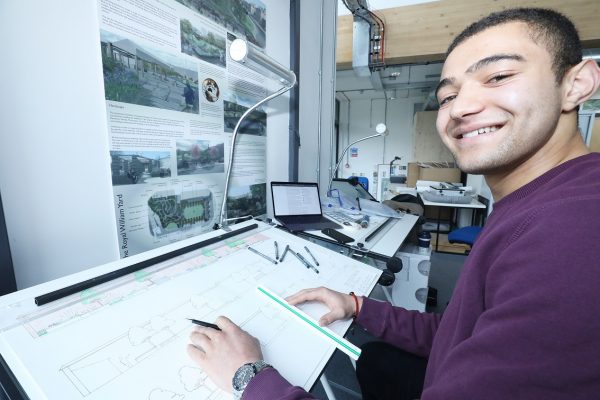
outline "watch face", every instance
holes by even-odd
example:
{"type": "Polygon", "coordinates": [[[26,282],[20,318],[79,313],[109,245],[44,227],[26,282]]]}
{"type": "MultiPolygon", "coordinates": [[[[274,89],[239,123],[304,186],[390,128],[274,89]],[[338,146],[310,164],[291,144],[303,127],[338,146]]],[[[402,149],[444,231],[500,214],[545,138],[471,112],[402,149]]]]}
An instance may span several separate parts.
{"type": "Polygon", "coordinates": [[[251,379],[255,374],[255,370],[253,365],[250,363],[244,365],[237,370],[233,378],[233,388],[238,391],[242,391],[246,386],[251,379]]]}

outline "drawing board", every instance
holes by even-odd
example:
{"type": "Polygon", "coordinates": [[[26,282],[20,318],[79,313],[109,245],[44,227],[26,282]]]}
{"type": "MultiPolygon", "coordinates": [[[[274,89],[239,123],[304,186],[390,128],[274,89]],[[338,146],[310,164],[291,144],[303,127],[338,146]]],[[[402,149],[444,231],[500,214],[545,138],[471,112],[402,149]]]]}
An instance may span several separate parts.
{"type": "MultiPolygon", "coordinates": [[[[275,306],[258,293],[257,286],[264,285],[283,298],[303,288],[325,286],[341,291],[367,295],[376,283],[381,271],[264,224],[260,224],[259,228],[208,247],[200,249],[35,309],[28,306],[38,292],[32,288],[22,295],[0,297],[0,311],[11,311],[15,318],[2,320],[0,327],[0,352],[31,399],[91,399],[130,398],[154,400],[165,399],[227,399],[231,396],[216,388],[199,367],[188,358],[186,349],[192,327],[187,317],[213,322],[218,315],[225,315],[259,339],[266,361],[273,364],[290,382],[308,389],[313,385],[334,350],[334,346],[305,324],[290,316],[284,308],[275,306]],[[274,240],[282,248],[288,245],[295,251],[303,253],[306,245],[320,262],[318,274],[288,255],[284,261],[276,265],[249,251],[248,245],[269,256],[274,256],[274,240]]],[[[301,307],[304,312],[316,319],[326,311],[323,305],[308,304],[301,307]]],[[[337,334],[344,334],[351,321],[343,321],[330,326],[337,334]]]]}

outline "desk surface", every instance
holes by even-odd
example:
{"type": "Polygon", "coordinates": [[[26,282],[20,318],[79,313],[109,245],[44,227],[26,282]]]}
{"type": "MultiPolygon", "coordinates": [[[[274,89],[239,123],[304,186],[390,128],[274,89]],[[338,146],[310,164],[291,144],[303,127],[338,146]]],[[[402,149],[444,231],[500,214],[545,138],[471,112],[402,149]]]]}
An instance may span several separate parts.
{"type": "Polygon", "coordinates": [[[472,198],[470,203],[462,204],[458,203],[436,202],[429,201],[421,196],[420,197],[422,201],[425,206],[435,206],[444,207],[461,208],[482,209],[487,207],[485,205],[474,198],[472,198]]]}
{"type": "MultiPolygon", "coordinates": [[[[393,218],[379,231],[373,236],[371,240],[367,241],[365,239],[387,220],[387,217],[376,216],[372,216],[368,228],[360,228],[360,227],[337,229],[342,233],[355,239],[355,241],[347,244],[350,246],[356,246],[359,242],[364,244],[363,250],[383,255],[387,257],[392,257],[398,250],[418,220],[418,216],[409,214],[405,214],[401,219],[393,218]]],[[[334,240],[319,231],[306,231],[307,234],[327,239],[334,240]]]]}
{"type": "MultiPolygon", "coordinates": [[[[0,298],[0,353],[30,399],[51,399],[166,398],[178,398],[189,395],[196,399],[222,400],[231,397],[216,388],[187,356],[185,349],[192,326],[186,317],[212,321],[219,315],[226,315],[260,340],[265,359],[277,367],[284,377],[296,384],[310,390],[335,349],[329,342],[308,332],[312,328],[294,318],[288,311],[274,305],[256,291],[259,284],[284,297],[302,288],[324,285],[343,292],[353,291],[361,295],[368,295],[382,272],[260,222],[259,228],[211,246],[193,251],[107,283],[39,307],[34,306],[33,297],[129,265],[219,234],[216,232],[148,252],[17,292],[0,298]],[[306,245],[320,262],[319,274],[303,266],[295,257],[287,256],[284,262],[275,265],[247,250],[248,244],[272,258],[275,240],[282,249],[286,244],[300,253],[306,245]]],[[[327,310],[323,305],[307,304],[301,309],[316,319],[327,310]]],[[[338,334],[344,334],[351,321],[340,321],[331,327],[338,334]]]]}

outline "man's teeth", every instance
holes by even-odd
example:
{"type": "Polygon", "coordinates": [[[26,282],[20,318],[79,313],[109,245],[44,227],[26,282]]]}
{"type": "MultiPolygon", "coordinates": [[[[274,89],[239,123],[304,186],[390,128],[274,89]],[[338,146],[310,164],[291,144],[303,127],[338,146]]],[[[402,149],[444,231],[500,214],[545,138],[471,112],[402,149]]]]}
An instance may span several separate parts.
{"type": "Polygon", "coordinates": [[[480,134],[489,133],[498,130],[498,128],[496,127],[484,127],[486,128],[481,128],[468,133],[463,134],[461,138],[469,138],[474,137],[480,134]]]}

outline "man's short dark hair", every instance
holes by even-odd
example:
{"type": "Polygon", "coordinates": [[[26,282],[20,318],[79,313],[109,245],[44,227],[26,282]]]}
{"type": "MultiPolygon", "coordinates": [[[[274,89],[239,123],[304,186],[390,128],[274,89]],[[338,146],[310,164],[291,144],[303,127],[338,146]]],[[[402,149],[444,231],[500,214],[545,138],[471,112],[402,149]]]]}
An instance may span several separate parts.
{"type": "Polygon", "coordinates": [[[552,69],[555,75],[557,83],[561,82],[567,70],[582,61],[582,52],[580,39],[574,24],[564,15],[554,10],[539,8],[515,8],[493,13],[470,25],[455,38],[447,50],[446,57],[460,44],[469,38],[489,28],[506,23],[517,22],[522,22],[526,24],[529,30],[531,39],[536,43],[545,47],[549,52],[553,60],[552,69]]]}

